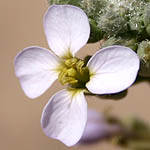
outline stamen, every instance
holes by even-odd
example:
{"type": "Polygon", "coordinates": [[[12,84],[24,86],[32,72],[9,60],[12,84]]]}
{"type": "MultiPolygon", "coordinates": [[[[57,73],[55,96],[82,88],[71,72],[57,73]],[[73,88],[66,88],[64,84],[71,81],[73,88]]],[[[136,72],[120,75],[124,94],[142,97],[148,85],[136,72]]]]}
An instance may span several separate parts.
{"type": "Polygon", "coordinates": [[[76,65],[77,71],[81,73],[82,68],[84,65],[84,61],[80,60],[76,63],[76,65]]]}
{"type": "Polygon", "coordinates": [[[64,64],[65,64],[61,72],[60,73],[58,78],[61,84],[68,84],[70,87],[75,88],[85,88],[85,83],[89,81],[89,71],[87,67],[85,67],[85,64],[83,60],[80,60],[76,58],[71,58],[66,60],[65,60],[64,64]]]}
{"type": "Polygon", "coordinates": [[[77,58],[73,58],[65,60],[65,65],[69,67],[74,67],[78,60],[77,58]]]}
{"type": "Polygon", "coordinates": [[[77,73],[75,69],[74,68],[70,68],[69,70],[68,68],[68,76],[73,77],[75,77],[77,73]]]}
{"type": "Polygon", "coordinates": [[[68,83],[70,84],[74,84],[78,82],[77,80],[72,77],[65,77],[62,81],[61,83],[64,85],[68,83]]]}
{"type": "Polygon", "coordinates": [[[64,68],[63,69],[59,74],[58,78],[59,82],[63,84],[64,86],[63,81],[67,74],[67,70],[68,69],[64,68]]]}

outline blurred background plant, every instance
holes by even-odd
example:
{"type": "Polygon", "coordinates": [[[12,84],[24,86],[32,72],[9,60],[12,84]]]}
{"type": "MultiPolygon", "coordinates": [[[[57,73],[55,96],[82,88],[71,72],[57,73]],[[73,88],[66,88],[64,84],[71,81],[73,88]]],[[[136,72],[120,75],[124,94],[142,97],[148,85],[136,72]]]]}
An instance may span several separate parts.
{"type": "Polygon", "coordinates": [[[141,65],[139,73],[140,76],[145,77],[150,77],[150,0],[48,0],[49,5],[56,4],[68,4],[77,6],[84,10],[88,16],[91,28],[91,33],[90,38],[88,42],[90,43],[94,43],[99,41],[103,41],[101,43],[101,47],[104,47],[114,45],[123,45],[129,47],[137,53],[141,61],[141,65]]]}
{"type": "Polygon", "coordinates": [[[88,112],[88,117],[86,127],[82,137],[79,142],[79,144],[92,144],[96,142],[100,142],[104,140],[111,143],[126,149],[131,150],[150,150],[150,126],[148,123],[137,117],[129,117],[124,119],[120,118],[119,118],[111,113],[110,112],[111,108],[107,108],[103,113],[99,113],[93,110],[89,109],[88,112]]]}

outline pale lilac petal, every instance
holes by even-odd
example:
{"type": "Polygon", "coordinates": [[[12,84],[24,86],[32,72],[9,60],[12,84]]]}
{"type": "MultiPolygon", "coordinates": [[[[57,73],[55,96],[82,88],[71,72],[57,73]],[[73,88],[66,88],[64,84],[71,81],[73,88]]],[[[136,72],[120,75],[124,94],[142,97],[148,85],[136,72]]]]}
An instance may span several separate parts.
{"type": "Polygon", "coordinates": [[[105,116],[104,115],[104,114],[96,112],[96,111],[89,109],[88,110],[87,121],[86,126],[81,139],[80,139],[79,143],[84,143],[97,142],[97,141],[102,139],[102,140],[108,137],[110,137],[114,135],[117,135],[117,133],[121,132],[121,127],[119,125],[115,124],[108,123],[105,116]]]}
{"type": "Polygon", "coordinates": [[[53,95],[52,97],[47,104],[44,109],[42,115],[41,122],[43,130],[47,136],[51,137],[52,138],[57,139],[64,143],[65,145],[70,146],[74,145],[78,142],[82,135],[84,130],[87,118],[87,103],[84,96],[83,91],[79,91],[75,93],[71,91],[63,90],[62,90],[53,95]]]}
{"type": "Polygon", "coordinates": [[[86,126],[81,139],[80,138],[80,142],[92,142],[98,140],[99,140],[99,139],[102,135],[104,133],[103,130],[103,128],[104,130],[103,125],[105,121],[102,115],[99,113],[93,110],[89,109],[88,110],[87,121],[86,126]]]}
{"type": "Polygon", "coordinates": [[[130,86],[135,80],[139,69],[139,59],[136,53],[129,48],[122,46],[112,46],[105,48],[96,52],[89,61],[87,65],[89,69],[91,75],[90,80],[86,85],[86,86],[90,92],[97,94],[106,94],[119,92],[124,90],[130,86]]]}
{"type": "Polygon", "coordinates": [[[44,28],[48,42],[50,47],[58,56],[63,57],[67,57],[69,54],[70,53],[74,56],[77,51],[87,43],[89,36],[90,32],[90,28],[87,16],[86,15],[80,8],[74,6],[68,5],[52,5],[48,10],[46,14],[45,13],[44,24],[44,28]]]}
{"type": "Polygon", "coordinates": [[[30,47],[26,48],[17,55],[15,59],[15,71],[16,75],[19,79],[21,84],[21,86],[27,96],[31,98],[35,98],[39,96],[45,92],[57,78],[58,77],[58,73],[56,70],[56,68],[60,65],[60,61],[58,57],[48,50],[40,47],[30,47]]]}

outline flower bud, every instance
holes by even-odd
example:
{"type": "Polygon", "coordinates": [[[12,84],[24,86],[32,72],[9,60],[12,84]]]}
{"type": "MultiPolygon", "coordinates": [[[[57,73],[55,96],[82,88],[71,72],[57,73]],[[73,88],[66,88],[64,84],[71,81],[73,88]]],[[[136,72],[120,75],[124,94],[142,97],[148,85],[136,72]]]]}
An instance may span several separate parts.
{"type": "Polygon", "coordinates": [[[150,25],[150,5],[146,5],[144,11],[143,17],[144,25],[146,26],[150,25]]]}
{"type": "Polygon", "coordinates": [[[148,5],[146,5],[144,10],[143,19],[144,24],[146,28],[146,31],[149,37],[150,37],[150,4],[148,5]]]}
{"type": "Polygon", "coordinates": [[[139,75],[140,75],[144,77],[150,77],[150,41],[143,41],[139,44],[138,48],[137,53],[140,59],[140,60],[141,65],[140,63],[141,67],[140,65],[139,75]]]}
{"type": "Polygon", "coordinates": [[[120,45],[124,46],[129,47],[133,50],[136,51],[137,47],[137,42],[135,38],[130,38],[132,37],[128,38],[130,37],[127,38],[119,37],[113,37],[109,38],[108,40],[105,40],[107,41],[102,44],[102,48],[105,47],[113,45],[120,45]]]}
{"type": "Polygon", "coordinates": [[[108,7],[108,10],[101,15],[100,15],[98,23],[98,26],[108,37],[113,36],[114,36],[127,32],[128,28],[127,23],[127,21],[125,17],[125,14],[121,14],[124,13],[120,11],[122,10],[116,10],[114,7],[113,9],[108,7]]]}
{"type": "Polygon", "coordinates": [[[135,31],[139,33],[137,34],[141,34],[143,32],[144,28],[143,23],[142,16],[134,15],[136,16],[131,17],[130,21],[129,22],[129,27],[131,31],[135,31]]]}
{"type": "Polygon", "coordinates": [[[146,31],[149,37],[150,37],[150,24],[146,27],[146,31]]]}

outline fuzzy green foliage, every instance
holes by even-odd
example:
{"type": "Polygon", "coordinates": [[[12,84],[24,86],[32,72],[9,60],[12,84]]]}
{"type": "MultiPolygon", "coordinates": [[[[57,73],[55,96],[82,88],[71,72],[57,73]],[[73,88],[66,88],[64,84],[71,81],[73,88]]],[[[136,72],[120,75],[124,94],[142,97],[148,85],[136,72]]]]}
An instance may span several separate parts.
{"type": "Polygon", "coordinates": [[[139,73],[140,75],[146,77],[150,77],[150,41],[146,40],[148,41],[143,41],[139,44],[138,48],[137,53],[141,61],[141,65],[139,73]]]}
{"type": "Polygon", "coordinates": [[[112,37],[107,40],[102,44],[102,48],[109,46],[116,45],[122,45],[128,47],[129,47],[133,50],[136,51],[137,47],[138,43],[137,45],[137,40],[133,37],[129,37],[123,36],[125,37],[119,37],[115,38],[117,37],[112,37]]]}
{"type": "Polygon", "coordinates": [[[150,4],[146,6],[144,10],[143,19],[145,27],[146,26],[150,25],[150,4]]]}
{"type": "Polygon", "coordinates": [[[80,0],[48,0],[48,2],[50,5],[57,4],[63,4],[61,5],[65,4],[68,4],[78,6],[80,7],[80,0]]]}
{"type": "Polygon", "coordinates": [[[125,130],[123,130],[122,135],[114,137],[113,142],[115,144],[125,148],[129,150],[149,150],[150,148],[150,127],[148,123],[138,118],[132,117],[134,118],[129,118],[125,120],[120,120],[122,124],[122,125],[125,130]]]}

